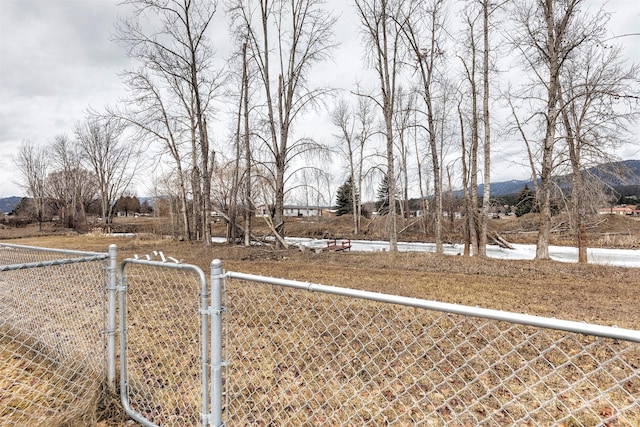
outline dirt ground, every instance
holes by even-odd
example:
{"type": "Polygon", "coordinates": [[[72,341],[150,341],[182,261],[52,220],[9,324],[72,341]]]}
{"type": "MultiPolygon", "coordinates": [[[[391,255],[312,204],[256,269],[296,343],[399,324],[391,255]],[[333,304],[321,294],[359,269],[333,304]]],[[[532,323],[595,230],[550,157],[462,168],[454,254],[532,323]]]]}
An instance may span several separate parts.
{"type": "MultiPolygon", "coordinates": [[[[640,273],[637,269],[597,265],[583,265],[544,261],[521,261],[472,258],[419,253],[318,253],[296,249],[277,250],[267,246],[249,248],[219,244],[207,247],[197,242],[187,242],[143,232],[133,237],[108,237],[93,233],[82,234],[49,230],[40,234],[36,229],[22,230],[22,239],[10,234],[16,230],[0,229],[0,239],[22,244],[104,251],[113,243],[118,245],[121,258],[161,251],[166,255],[198,265],[207,272],[211,260],[217,258],[223,261],[225,269],[236,271],[421,298],[439,301],[636,329],[640,329],[640,304],[638,300],[640,273]]],[[[380,220],[363,221],[363,235],[354,237],[350,217],[336,218],[298,218],[285,224],[288,234],[297,236],[384,239],[384,226],[380,220]]],[[[627,248],[640,248],[640,219],[608,215],[596,218],[589,228],[592,246],[627,248]]],[[[510,242],[531,243],[535,241],[535,216],[516,217],[511,216],[492,220],[490,227],[510,242]]],[[[152,219],[138,218],[116,224],[120,231],[148,230],[155,225],[152,219]]],[[[568,226],[562,218],[556,218],[552,244],[571,243],[568,226]]],[[[426,239],[417,221],[402,233],[400,240],[414,241],[426,239]]],[[[214,235],[225,236],[225,225],[220,222],[213,227],[214,235]]],[[[255,234],[267,233],[266,227],[256,222],[255,234]]],[[[448,233],[448,239],[455,242],[454,233],[448,233]]]]}

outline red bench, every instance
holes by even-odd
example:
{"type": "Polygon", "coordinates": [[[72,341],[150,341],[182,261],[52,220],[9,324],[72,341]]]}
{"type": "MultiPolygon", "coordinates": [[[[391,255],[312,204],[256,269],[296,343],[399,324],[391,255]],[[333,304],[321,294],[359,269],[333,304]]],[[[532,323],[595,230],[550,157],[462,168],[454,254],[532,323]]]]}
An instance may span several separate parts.
{"type": "Polygon", "coordinates": [[[350,250],[351,246],[351,242],[350,239],[339,242],[335,239],[327,241],[326,251],[339,251],[350,250]]]}

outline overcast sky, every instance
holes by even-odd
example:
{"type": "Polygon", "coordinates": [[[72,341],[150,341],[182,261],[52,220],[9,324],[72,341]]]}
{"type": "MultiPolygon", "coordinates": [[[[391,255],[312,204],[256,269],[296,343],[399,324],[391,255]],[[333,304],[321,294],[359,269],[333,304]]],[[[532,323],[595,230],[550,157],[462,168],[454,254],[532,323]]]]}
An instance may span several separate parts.
{"type": "MultiPolygon", "coordinates": [[[[126,10],[117,6],[118,0],[0,0],[0,197],[25,194],[20,187],[15,161],[18,146],[26,139],[36,144],[48,144],[56,135],[65,134],[72,136],[74,123],[83,119],[85,111],[89,106],[100,109],[126,95],[118,74],[128,66],[121,48],[109,39],[117,16],[126,14],[126,10]]],[[[342,43],[335,54],[336,62],[323,66],[322,72],[327,81],[337,82],[343,86],[352,85],[362,73],[362,63],[355,21],[345,0],[330,0],[328,5],[340,8],[341,16],[336,31],[338,41],[342,43]]],[[[608,2],[607,9],[613,12],[610,28],[612,34],[640,33],[640,0],[616,0],[608,2]]],[[[640,36],[618,38],[625,47],[625,53],[634,61],[640,63],[640,36]]],[[[637,146],[620,153],[624,158],[640,158],[640,151],[637,146]]],[[[494,180],[505,179],[505,166],[495,165],[494,180]]],[[[514,178],[525,178],[527,173],[517,176],[518,168],[513,168],[514,178]]],[[[592,4],[599,6],[605,2],[591,0],[592,4]]],[[[221,53],[225,48],[218,45],[216,49],[221,53]]]]}

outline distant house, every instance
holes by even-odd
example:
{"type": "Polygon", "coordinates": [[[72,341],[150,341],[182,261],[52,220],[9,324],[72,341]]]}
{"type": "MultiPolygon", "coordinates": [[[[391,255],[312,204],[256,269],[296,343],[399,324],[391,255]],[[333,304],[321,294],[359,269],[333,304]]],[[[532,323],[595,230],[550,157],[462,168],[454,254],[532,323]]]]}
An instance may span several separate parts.
{"type": "Polygon", "coordinates": [[[327,207],[313,206],[306,206],[288,205],[284,205],[284,217],[317,217],[323,215],[323,211],[327,210],[327,207]]]}
{"type": "MultiPolygon", "coordinates": [[[[462,217],[462,213],[458,211],[456,211],[453,213],[454,219],[461,219],[462,217]]],[[[445,218],[449,218],[449,212],[445,211],[443,211],[443,217],[445,218]]]]}
{"type": "Polygon", "coordinates": [[[640,209],[637,209],[637,206],[632,206],[622,205],[620,206],[610,207],[604,208],[600,208],[599,213],[602,214],[612,214],[632,216],[640,216],[640,209]]]}
{"type": "Polygon", "coordinates": [[[131,211],[117,211],[116,213],[116,217],[122,218],[125,217],[138,217],[139,215],[138,213],[131,211]]]}
{"type": "MultiPolygon", "coordinates": [[[[285,217],[316,217],[325,215],[329,215],[332,210],[331,208],[316,206],[292,205],[285,205],[283,213],[285,217]]],[[[261,205],[256,208],[255,217],[266,217],[270,215],[272,210],[271,206],[261,205]]]]}

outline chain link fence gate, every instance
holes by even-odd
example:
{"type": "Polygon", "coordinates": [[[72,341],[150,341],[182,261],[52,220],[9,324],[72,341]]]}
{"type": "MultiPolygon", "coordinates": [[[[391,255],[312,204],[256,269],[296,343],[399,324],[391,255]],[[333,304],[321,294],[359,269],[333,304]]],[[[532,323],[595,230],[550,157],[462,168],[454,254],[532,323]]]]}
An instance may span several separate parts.
{"type": "Polygon", "coordinates": [[[435,302],[237,273],[228,271],[225,287],[225,328],[228,365],[225,377],[226,425],[315,425],[536,426],[640,426],[640,332],[435,302]]]}
{"type": "MultiPolygon", "coordinates": [[[[216,303],[218,308],[209,305],[209,292],[206,278],[200,267],[184,264],[127,258],[120,266],[120,293],[121,369],[120,389],[123,407],[129,416],[145,426],[182,426],[215,425],[220,416],[214,416],[209,411],[209,371],[212,367],[209,356],[209,333],[215,341],[214,361],[221,358],[215,355],[221,351],[220,334],[220,299],[216,303]],[[213,316],[214,328],[210,327],[209,316],[213,316]]],[[[216,410],[220,411],[219,405],[213,405],[216,410]]]]}
{"type": "Polygon", "coordinates": [[[116,250],[114,245],[107,253],[85,252],[14,245],[0,243],[0,426],[60,426],[89,425],[95,422],[98,402],[104,395],[105,379],[114,379],[115,370],[106,368],[106,347],[115,345],[114,336],[105,333],[109,323],[106,316],[106,306],[109,277],[114,281],[116,250]]]}
{"type": "Polygon", "coordinates": [[[112,358],[105,363],[103,354],[115,355],[115,319],[105,313],[115,313],[115,291],[120,293],[121,398],[127,413],[138,422],[151,426],[222,425],[223,406],[227,425],[475,425],[640,426],[640,332],[557,320],[230,272],[224,274],[219,260],[212,263],[210,296],[205,276],[198,267],[147,260],[125,260],[120,267],[120,286],[115,284],[115,254],[102,254],[0,245],[0,375],[0,396],[0,425],[86,425],[92,423],[95,405],[106,376],[111,387],[115,369],[112,358]],[[225,280],[225,342],[222,331],[221,281],[225,280]],[[223,362],[222,352],[230,354],[230,366],[223,362]]]}

